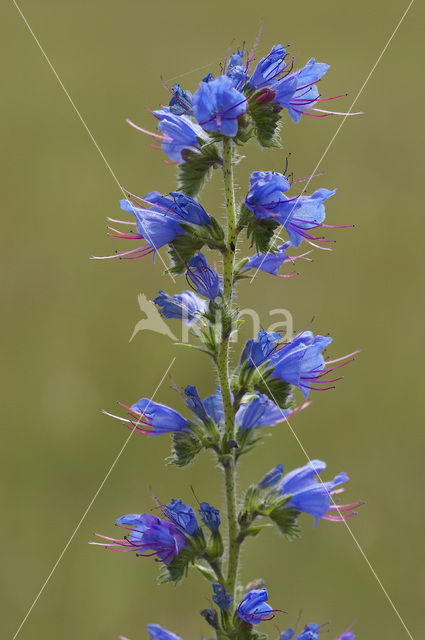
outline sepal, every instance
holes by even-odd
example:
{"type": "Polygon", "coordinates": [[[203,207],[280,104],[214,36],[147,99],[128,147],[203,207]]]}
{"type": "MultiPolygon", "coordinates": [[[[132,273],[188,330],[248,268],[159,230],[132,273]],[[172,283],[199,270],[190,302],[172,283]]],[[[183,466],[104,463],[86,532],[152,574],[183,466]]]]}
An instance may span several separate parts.
{"type": "Polygon", "coordinates": [[[190,197],[194,197],[200,192],[203,187],[205,182],[209,179],[214,168],[221,166],[222,161],[215,143],[202,144],[203,140],[199,139],[201,146],[197,148],[184,149],[181,154],[183,159],[178,166],[178,189],[190,197]]]}
{"type": "Polygon", "coordinates": [[[210,536],[207,546],[207,550],[208,558],[213,562],[220,558],[224,552],[224,546],[222,537],[219,531],[217,531],[210,536]]]}
{"type": "Polygon", "coordinates": [[[217,580],[216,576],[214,572],[211,568],[205,566],[199,563],[195,563],[195,565],[194,565],[203,576],[209,581],[213,583],[217,580]]]}
{"type": "Polygon", "coordinates": [[[179,583],[183,578],[187,576],[189,566],[194,563],[195,555],[191,549],[185,548],[177,555],[173,559],[168,565],[164,565],[158,579],[159,584],[170,582],[179,583]]]}
{"type": "Polygon", "coordinates": [[[254,126],[254,132],[259,144],[263,147],[268,148],[272,147],[277,148],[281,148],[279,132],[279,128],[281,117],[282,107],[277,103],[270,100],[273,96],[273,92],[268,89],[262,89],[253,94],[249,101],[248,113],[252,119],[254,126]]]}
{"type": "Polygon", "coordinates": [[[274,218],[270,217],[265,219],[259,219],[247,208],[245,204],[242,203],[240,215],[238,222],[238,226],[246,227],[247,231],[247,236],[251,243],[251,246],[255,246],[257,253],[266,253],[269,251],[273,250],[271,245],[275,230],[278,228],[280,223],[274,218]]]}
{"type": "Polygon", "coordinates": [[[301,529],[298,523],[298,519],[300,512],[296,509],[292,507],[277,507],[268,515],[277,526],[281,534],[290,540],[298,538],[301,536],[301,529]]]}
{"type": "Polygon", "coordinates": [[[189,261],[204,245],[204,239],[201,238],[193,233],[183,233],[176,236],[170,245],[168,253],[171,259],[171,265],[167,272],[177,275],[182,274],[186,271],[186,266],[189,261]]]}
{"type": "Polygon", "coordinates": [[[207,623],[215,629],[219,629],[219,627],[218,614],[216,609],[210,608],[212,609],[205,609],[200,612],[200,615],[205,619],[207,623]]]}
{"type": "Polygon", "coordinates": [[[203,445],[201,441],[194,433],[187,431],[180,432],[176,432],[172,434],[172,448],[171,455],[166,460],[166,465],[175,465],[180,467],[184,467],[188,465],[202,449],[203,445]]]}
{"type": "Polygon", "coordinates": [[[290,500],[290,496],[283,496],[275,491],[271,491],[265,496],[263,506],[258,511],[259,515],[269,517],[276,525],[282,535],[289,539],[294,539],[300,537],[301,530],[298,524],[298,520],[300,513],[296,508],[287,505],[290,500]]]}
{"type": "Polygon", "coordinates": [[[292,395],[292,385],[279,378],[273,376],[273,369],[264,370],[263,366],[263,371],[259,371],[254,384],[256,390],[265,395],[282,409],[286,409],[289,407],[292,395]]]}

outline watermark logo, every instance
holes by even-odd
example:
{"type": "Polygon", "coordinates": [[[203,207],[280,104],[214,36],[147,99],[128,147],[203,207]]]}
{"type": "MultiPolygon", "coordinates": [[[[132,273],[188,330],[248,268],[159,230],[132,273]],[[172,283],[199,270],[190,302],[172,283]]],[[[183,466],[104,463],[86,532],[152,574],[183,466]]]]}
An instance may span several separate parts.
{"type": "Polygon", "coordinates": [[[138,296],[138,304],[141,311],[145,314],[146,318],[139,320],[135,326],[132,334],[129,340],[130,343],[133,340],[137,333],[148,330],[167,336],[173,341],[177,341],[178,339],[168,326],[160,314],[156,305],[152,301],[148,300],[144,294],[140,293],[138,296]]]}
{"type": "MultiPolygon", "coordinates": [[[[139,308],[146,317],[138,321],[133,330],[129,342],[133,340],[138,333],[148,330],[166,336],[174,342],[189,343],[191,335],[197,332],[202,325],[202,321],[185,323],[183,320],[175,324],[179,326],[179,330],[180,335],[176,335],[170,328],[160,313],[156,305],[151,301],[141,292],[137,297],[139,308]]],[[[291,312],[284,308],[277,308],[269,310],[267,320],[261,317],[255,309],[247,308],[239,310],[239,319],[241,319],[251,326],[252,338],[256,337],[260,329],[266,329],[268,332],[277,331],[287,335],[293,335],[293,318],[291,312]]],[[[237,332],[231,337],[231,341],[237,342],[237,332]]],[[[218,317],[217,326],[219,332],[220,322],[218,317]]]]}

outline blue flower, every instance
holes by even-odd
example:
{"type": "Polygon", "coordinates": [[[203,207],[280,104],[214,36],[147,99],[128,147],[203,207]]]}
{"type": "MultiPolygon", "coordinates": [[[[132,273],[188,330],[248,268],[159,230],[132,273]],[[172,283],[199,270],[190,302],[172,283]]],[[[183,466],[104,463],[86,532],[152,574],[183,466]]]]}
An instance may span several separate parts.
{"type": "Polygon", "coordinates": [[[227,593],[226,589],[223,585],[217,584],[212,584],[214,594],[212,597],[212,599],[217,606],[224,611],[229,611],[231,604],[233,600],[233,596],[227,593]]]}
{"type": "Polygon", "coordinates": [[[250,624],[255,625],[263,621],[271,620],[275,615],[276,610],[273,610],[267,602],[268,598],[267,590],[265,588],[249,591],[238,607],[237,612],[239,617],[250,624]]]}
{"type": "Polygon", "coordinates": [[[247,73],[248,69],[248,65],[243,63],[243,58],[245,54],[245,51],[238,51],[231,55],[228,63],[226,71],[226,75],[231,78],[233,82],[233,86],[238,89],[241,89],[249,79],[249,77],[247,73]]]}
{"type": "Polygon", "coordinates": [[[181,226],[181,223],[192,224],[205,227],[211,223],[211,219],[201,205],[191,198],[179,192],[170,192],[171,197],[165,196],[156,191],[147,194],[143,199],[132,195],[130,199],[121,199],[120,204],[121,209],[134,215],[136,219],[137,234],[128,234],[109,228],[115,233],[109,234],[115,237],[127,239],[146,239],[149,244],[126,252],[120,252],[111,257],[120,257],[126,259],[134,259],[153,253],[163,246],[172,242],[179,235],[187,233],[181,226]]]}
{"type": "Polygon", "coordinates": [[[125,234],[121,232],[117,233],[115,237],[120,237],[126,239],[146,239],[148,244],[139,248],[125,252],[120,252],[118,255],[124,259],[140,257],[152,253],[155,255],[158,249],[174,240],[176,236],[183,232],[180,226],[179,221],[172,217],[167,215],[163,211],[159,212],[154,209],[139,207],[129,200],[123,198],[120,202],[120,208],[134,215],[136,219],[137,234],[125,234]]]}
{"type": "Polygon", "coordinates": [[[218,273],[208,265],[208,263],[203,253],[199,252],[196,257],[190,258],[187,269],[187,276],[197,292],[198,293],[210,299],[214,299],[218,297],[221,291],[220,280],[218,273]]]}
{"type": "Polygon", "coordinates": [[[128,514],[117,519],[115,524],[127,530],[127,535],[122,539],[116,539],[96,534],[97,536],[106,540],[106,543],[91,543],[94,544],[100,544],[104,547],[118,551],[134,551],[139,555],[151,556],[155,555],[158,559],[168,565],[172,560],[186,545],[186,537],[174,524],[150,514],[128,514]]]}
{"type": "Polygon", "coordinates": [[[242,404],[235,416],[236,424],[240,426],[240,432],[242,433],[247,430],[262,426],[272,426],[282,421],[291,414],[291,410],[283,410],[279,407],[265,395],[260,394],[247,403],[242,404]]]}
{"type": "Polygon", "coordinates": [[[190,385],[185,388],[184,392],[187,397],[186,404],[191,411],[201,420],[204,421],[208,419],[208,415],[205,407],[195,386],[190,386],[190,385]]]}
{"type": "Polygon", "coordinates": [[[277,332],[268,332],[264,330],[259,330],[257,339],[248,339],[241,356],[241,364],[248,360],[248,367],[259,366],[264,362],[270,358],[275,348],[276,341],[281,340],[281,334],[277,332]]]}
{"type": "MultiPolygon", "coordinates": [[[[280,635],[279,640],[318,640],[321,631],[325,625],[319,625],[315,623],[310,623],[305,626],[303,631],[295,637],[295,631],[290,628],[285,631],[280,635]]],[[[347,631],[338,636],[335,640],[354,640],[355,636],[353,633],[348,630],[347,631]]]]}
{"type": "Polygon", "coordinates": [[[297,256],[293,256],[289,257],[286,250],[293,244],[289,241],[264,254],[265,253],[258,253],[250,257],[243,267],[242,272],[251,269],[257,269],[280,278],[287,278],[296,274],[292,273],[283,275],[278,273],[281,265],[288,261],[292,263],[298,259],[310,260],[304,257],[308,254],[304,254],[297,256]]]}
{"type": "Polygon", "coordinates": [[[275,81],[282,72],[286,65],[285,63],[286,51],[284,47],[280,44],[278,45],[274,45],[269,54],[260,60],[256,67],[249,83],[249,88],[258,89],[269,86],[275,81]]]}
{"type": "Polygon", "coordinates": [[[173,633],[164,629],[160,625],[154,624],[147,625],[147,630],[149,634],[153,640],[182,640],[180,637],[173,633]]]}
{"type": "Polygon", "coordinates": [[[210,395],[203,400],[203,403],[206,409],[208,416],[218,425],[224,421],[224,410],[222,397],[220,388],[218,388],[215,394],[210,395]]]}
{"type": "Polygon", "coordinates": [[[147,398],[141,398],[128,409],[135,415],[131,422],[136,432],[146,433],[152,436],[173,432],[186,431],[189,427],[188,421],[175,410],[165,405],[157,403],[147,398]]]}
{"type": "Polygon", "coordinates": [[[177,499],[173,498],[171,502],[165,508],[165,512],[172,522],[174,524],[180,528],[185,533],[191,536],[199,532],[199,527],[195,513],[192,507],[183,503],[181,499],[177,499]]]}
{"type": "MultiPolygon", "coordinates": [[[[203,129],[189,117],[191,110],[177,114],[178,106],[174,107],[167,107],[151,112],[159,122],[158,127],[159,133],[152,132],[137,125],[127,118],[127,123],[137,130],[150,136],[160,143],[162,149],[174,164],[183,161],[182,153],[183,149],[199,148],[200,143],[208,142],[209,138],[203,129]]],[[[155,149],[160,149],[154,145],[150,145],[155,149]]]]}
{"type": "Polygon", "coordinates": [[[172,197],[164,196],[157,191],[154,191],[147,194],[143,200],[152,205],[149,211],[157,211],[170,218],[182,223],[188,223],[204,227],[211,224],[211,219],[203,207],[194,199],[178,191],[171,191],[169,195],[172,197]]]}
{"type": "Polygon", "coordinates": [[[295,634],[294,630],[290,628],[283,632],[278,640],[318,640],[320,632],[320,626],[314,623],[310,623],[305,626],[303,631],[294,638],[295,634]]]}
{"type": "Polygon", "coordinates": [[[276,91],[275,101],[288,110],[289,115],[294,122],[299,122],[303,113],[307,109],[312,108],[319,98],[319,93],[315,83],[319,81],[329,68],[329,65],[322,63],[316,63],[315,59],[311,58],[305,66],[300,70],[288,75],[275,83],[271,88],[276,91]]]}
{"type": "Polygon", "coordinates": [[[193,97],[193,107],[196,120],[207,131],[215,131],[225,136],[234,137],[238,129],[238,118],[245,113],[247,106],[247,101],[243,94],[238,91],[234,88],[232,79],[226,76],[221,76],[208,82],[201,82],[200,87],[195,93],[193,97]]]}
{"type": "Polygon", "coordinates": [[[159,294],[153,301],[161,310],[162,315],[166,318],[181,319],[185,324],[189,326],[202,324],[201,316],[207,310],[207,304],[205,300],[199,297],[192,291],[186,290],[181,293],[170,296],[159,289],[159,294]]]}
{"type": "Polygon", "coordinates": [[[286,176],[278,172],[264,171],[256,171],[251,174],[250,179],[250,189],[245,200],[245,204],[253,213],[258,219],[265,219],[271,216],[278,216],[279,212],[279,206],[284,202],[288,201],[288,198],[283,194],[290,189],[290,184],[286,176]]]}
{"type": "Polygon", "coordinates": [[[282,477],[283,473],[283,465],[279,463],[278,465],[267,473],[257,485],[259,489],[264,489],[269,488],[275,485],[279,482],[282,477]]]}
{"type": "MultiPolygon", "coordinates": [[[[300,511],[308,514],[314,516],[317,525],[318,518],[323,518],[327,513],[331,504],[331,495],[336,487],[348,481],[349,479],[346,473],[342,472],[335,476],[333,480],[325,482],[320,481],[318,477],[321,472],[327,467],[326,463],[320,460],[311,460],[305,465],[290,472],[283,477],[278,486],[279,492],[283,495],[292,497],[286,506],[295,508],[300,511]]],[[[341,511],[345,514],[345,507],[341,507],[341,511]]]]}
{"type": "Polygon", "coordinates": [[[169,109],[172,114],[177,115],[193,115],[192,106],[192,95],[190,91],[184,91],[180,85],[176,83],[173,86],[173,95],[169,103],[169,109]]]}
{"type": "Polygon", "coordinates": [[[270,364],[273,369],[273,375],[288,383],[299,387],[305,397],[307,398],[313,381],[321,385],[321,377],[327,373],[325,369],[326,364],[321,352],[332,342],[332,337],[315,336],[309,331],[304,331],[290,342],[284,344],[275,350],[271,355],[270,360],[270,364]]]}
{"type": "Polygon", "coordinates": [[[325,219],[325,208],[323,203],[330,197],[336,193],[336,189],[332,190],[322,188],[317,190],[311,196],[299,196],[294,199],[289,199],[285,202],[281,202],[279,206],[279,211],[278,220],[287,230],[290,240],[294,247],[299,247],[303,239],[310,243],[313,241],[323,241],[323,239],[311,236],[311,230],[322,225],[325,219]]]}
{"type": "Polygon", "coordinates": [[[219,510],[210,505],[206,502],[201,502],[199,506],[199,514],[200,512],[202,522],[209,528],[212,533],[218,533],[221,522],[219,510]]]}
{"type": "Polygon", "coordinates": [[[163,134],[158,138],[161,142],[161,148],[172,161],[178,163],[183,160],[182,153],[184,149],[198,148],[200,144],[199,140],[206,141],[207,137],[203,129],[189,117],[186,115],[177,115],[167,108],[159,110],[153,111],[153,115],[159,120],[158,129],[163,134]]]}

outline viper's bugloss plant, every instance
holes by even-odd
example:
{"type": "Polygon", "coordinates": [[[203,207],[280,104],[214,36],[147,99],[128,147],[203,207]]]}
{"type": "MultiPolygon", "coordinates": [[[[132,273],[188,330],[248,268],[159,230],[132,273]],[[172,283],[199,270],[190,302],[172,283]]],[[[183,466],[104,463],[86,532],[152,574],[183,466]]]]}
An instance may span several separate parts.
{"type": "MultiPolygon", "coordinates": [[[[285,539],[301,537],[300,523],[312,516],[316,527],[320,521],[343,522],[354,514],[361,501],[341,504],[335,499],[349,479],[344,471],[325,481],[321,479],[327,463],[315,459],[289,472],[280,462],[255,483],[259,470],[252,469],[253,482],[241,496],[236,485],[236,470],[241,457],[260,445],[267,427],[274,427],[310,405],[310,392],[330,390],[341,377],[334,372],[352,361],[355,352],[331,360],[326,353],[333,338],[305,329],[294,335],[262,330],[248,341],[233,363],[229,347],[242,324],[237,303],[236,286],[241,280],[257,277],[259,271],[284,278],[297,275],[285,267],[299,258],[308,261],[311,251],[292,254],[303,243],[330,250],[321,229],[346,227],[325,224],[325,206],[337,190],[322,187],[309,194],[293,192],[298,181],[281,172],[254,171],[238,203],[235,198],[234,168],[242,159],[239,150],[255,139],[261,148],[280,147],[280,120],[287,115],[296,123],[306,116],[324,117],[335,113],[317,107],[323,99],[316,86],[330,67],[312,58],[298,71],[282,45],[277,43],[266,56],[255,62],[255,49],[228,54],[217,77],[209,72],[192,91],[173,85],[169,105],[151,112],[158,122],[156,134],[128,121],[132,126],[156,139],[171,163],[177,166],[178,189],[164,195],[155,190],[142,197],[129,193],[119,206],[131,219],[110,219],[109,235],[120,240],[145,242],[106,257],[134,259],[155,253],[167,246],[170,260],[169,273],[186,277],[184,291],[170,296],[161,289],[153,300],[164,318],[184,321],[197,343],[190,345],[210,357],[219,385],[210,395],[202,399],[191,379],[182,386],[178,410],[144,397],[127,406],[120,402],[123,416],[106,412],[134,432],[150,436],[171,434],[172,450],[166,464],[187,467],[203,449],[209,450],[223,473],[226,500],[224,512],[202,500],[196,509],[171,496],[164,504],[155,497],[156,513],[126,514],[115,519],[123,534],[116,538],[98,534],[97,546],[154,558],[160,565],[160,581],[180,582],[196,567],[210,584],[208,595],[213,606],[200,612],[218,640],[263,640],[267,622],[284,611],[270,606],[266,584],[256,579],[243,588],[238,573],[240,552],[247,537],[261,535],[262,529],[275,525],[285,539]],[[225,220],[218,220],[195,199],[216,169],[222,171],[226,212],[225,220]],[[248,256],[240,255],[240,240],[246,235],[252,248],[248,256]]],[[[289,628],[280,634],[279,640],[317,640],[326,625],[310,623],[300,630],[289,628]]],[[[146,628],[152,640],[181,640],[180,636],[153,623],[146,628]]],[[[355,634],[349,629],[338,636],[339,640],[352,640],[355,634]]],[[[284,603],[285,594],[274,594],[273,602],[284,603]]]]}

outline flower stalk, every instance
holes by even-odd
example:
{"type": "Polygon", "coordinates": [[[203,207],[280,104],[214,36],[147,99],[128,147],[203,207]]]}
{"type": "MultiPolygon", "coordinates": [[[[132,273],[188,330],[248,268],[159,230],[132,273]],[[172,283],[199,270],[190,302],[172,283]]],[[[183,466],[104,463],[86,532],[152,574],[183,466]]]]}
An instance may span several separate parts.
{"type": "MultiPolygon", "coordinates": [[[[325,223],[325,203],[336,191],[322,188],[309,195],[285,195],[295,181],[276,171],[254,171],[245,197],[236,207],[234,178],[235,148],[255,137],[262,148],[279,147],[279,121],[285,108],[293,122],[311,114],[320,98],[316,85],[329,66],[311,59],[305,67],[292,73],[294,60],[287,67],[285,46],[275,44],[269,55],[259,61],[252,74],[255,47],[247,56],[243,50],[226,57],[220,77],[205,76],[194,94],[174,84],[170,104],[154,112],[160,134],[150,134],[161,141],[161,147],[178,169],[178,190],[165,195],[154,190],[142,197],[131,194],[119,203],[122,211],[135,217],[133,221],[109,219],[116,225],[124,225],[124,231],[110,227],[111,235],[121,240],[146,240],[144,245],[109,256],[129,260],[156,253],[162,247],[168,247],[171,274],[184,275],[190,289],[172,295],[160,290],[154,301],[164,318],[181,320],[200,343],[187,345],[213,358],[220,389],[203,399],[193,384],[177,390],[190,416],[145,397],[132,404],[117,403],[128,413],[126,418],[104,411],[144,438],[170,433],[173,445],[167,463],[186,468],[203,449],[212,452],[224,475],[226,532],[223,536],[221,510],[202,500],[196,511],[178,497],[165,504],[154,496],[157,513],[128,513],[115,521],[124,532],[122,539],[96,534],[96,545],[120,552],[155,558],[161,565],[160,582],[181,582],[195,566],[212,587],[212,606],[199,612],[219,640],[264,640],[268,637],[255,628],[283,611],[268,604],[268,592],[262,580],[249,581],[242,598],[238,577],[240,550],[245,537],[259,535],[264,528],[275,526],[286,539],[300,538],[299,517],[307,513],[315,521],[339,522],[353,516],[361,501],[338,505],[332,496],[342,492],[349,477],[343,472],[324,482],[320,477],[327,464],[321,460],[309,460],[306,465],[285,473],[281,462],[258,481],[258,477],[239,496],[237,490],[237,464],[241,456],[255,450],[262,438],[263,428],[277,425],[309,405],[309,392],[330,389],[354,354],[331,360],[324,353],[333,338],[305,330],[296,335],[262,329],[245,344],[235,367],[230,358],[230,339],[241,325],[234,293],[235,284],[260,272],[281,278],[293,277],[296,273],[278,273],[283,266],[298,259],[309,261],[309,251],[293,256],[292,249],[307,244],[319,249],[331,241],[315,235],[318,228],[340,229],[325,223]],[[194,197],[216,168],[222,168],[226,215],[223,222],[214,219],[194,197]],[[256,254],[243,257],[235,267],[237,239],[244,230],[256,254]],[[222,257],[222,274],[210,265],[204,247],[222,257]],[[287,241],[275,247],[276,235],[286,233],[287,241]],[[128,234],[128,225],[136,228],[128,234]]],[[[309,623],[300,634],[289,628],[280,636],[280,640],[318,639],[324,625],[309,623]]],[[[179,636],[153,623],[147,627],[151,640],[182,640],[179,636]]],[[[339,640],[353,640],[354,634],[347,629],[339,640]]]]}

